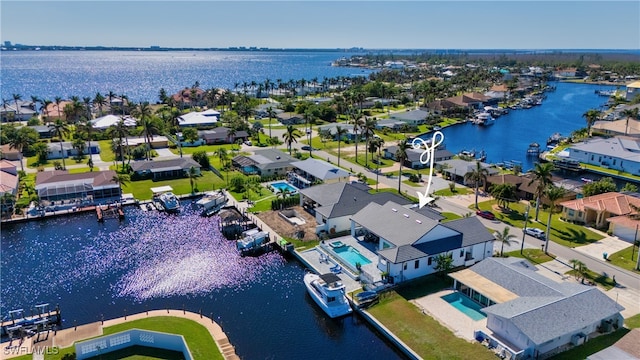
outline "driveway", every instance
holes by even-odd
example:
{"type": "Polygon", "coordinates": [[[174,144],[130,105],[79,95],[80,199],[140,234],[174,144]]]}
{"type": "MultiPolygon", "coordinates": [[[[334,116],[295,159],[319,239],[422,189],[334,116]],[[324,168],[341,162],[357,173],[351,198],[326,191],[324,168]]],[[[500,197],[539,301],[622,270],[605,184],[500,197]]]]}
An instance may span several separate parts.
{"type": "Polygon", "coordinates": [[[174,158],[179,156],[170,151],[170,149],[166,148],[161,148],[159,149],[154,149],[158,155],[158,158],[174,158]]]}

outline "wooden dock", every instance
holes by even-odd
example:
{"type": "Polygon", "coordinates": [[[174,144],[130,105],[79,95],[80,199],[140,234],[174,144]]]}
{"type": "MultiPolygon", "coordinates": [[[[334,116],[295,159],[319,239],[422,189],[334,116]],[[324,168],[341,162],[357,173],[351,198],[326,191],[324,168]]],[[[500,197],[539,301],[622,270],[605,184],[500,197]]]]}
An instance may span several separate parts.
{"type": "Polygon", "coordinates": [[[121,204],[117,203],[118,204],[104,205],[99,205],[95,207],[97,220],[102,223],[105,219],[116,218],[120,220],[124,219],[124,212],[121,204]]]}

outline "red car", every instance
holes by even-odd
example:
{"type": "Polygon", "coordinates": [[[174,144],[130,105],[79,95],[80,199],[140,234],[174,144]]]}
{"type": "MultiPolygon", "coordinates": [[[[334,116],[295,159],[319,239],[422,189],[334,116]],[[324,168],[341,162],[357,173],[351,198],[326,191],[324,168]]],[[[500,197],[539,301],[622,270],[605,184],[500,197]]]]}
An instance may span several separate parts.
{"type": "Polygon", "coordinates": [[[495,220],[496,218],[494,214],[492,212],[483,210],[477,210],[476,213],[479,216],[489,220],[495,220]]]}

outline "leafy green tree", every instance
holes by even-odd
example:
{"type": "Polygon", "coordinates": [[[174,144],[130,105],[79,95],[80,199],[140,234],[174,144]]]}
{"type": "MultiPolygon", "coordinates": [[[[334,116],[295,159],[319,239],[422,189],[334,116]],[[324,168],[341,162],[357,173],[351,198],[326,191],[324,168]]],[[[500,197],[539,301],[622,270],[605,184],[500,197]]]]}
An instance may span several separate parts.
{"type": "Polygon", "coordinates": [[[222,147],[220,147],[215,153],[218,157],[219,158],[221,167],[226,169],[228,168],[229,156],[230,156],[226,148],[222,147]]]}
{"type": "Polygon", "coordinates": [[[252,132],[257,138],[257,143],[260,144],[261,142],[260,137],[260,133],[262,133],[264,127],[262,123],[258,121],[257,121],[252,124],[252,132]]]}
{"type": "Polygon", "coordinates": [[[192,156],[193,160],[200,164],[203,169],[209,169],[210,167],[210,161],[206,151],[202,150],[193,153],[192,156]]]}
{"type": "Polygon", "coordinates": [[[185,128],[182,132],[182,135],[185,141],[192,143],[192,144],[199,139],[197,129],[191,127],[187,127],[189,128],[185,128]]]}
{"type": "Polygon", "coordinates": [[[533,176],[531,180],[528,184],[529,186],[536,182],[537,182],[535,189],[536,201],[535,221],[538,221],[539,209],[541,203],[541,199],[547,187],[552,184],[551,177],[552,179],[552,171],[555,169],[553,163],[536,163],[532,172],[533,176]]]}
{"type": "Polygon", "coordinates": [[[46,143],[40,142],[36,142],[35,144],[31,146],[32,151],[36,154],[38,164],[43,164],[47,163],[48,151],[48,147],[46,143]]]}
{"type": "Polygon", "coordinates": [[[197,182],[196,180],[199,175],[197,169],[193,166],[191,166],[188,171],[187,175],[189,179],[191,188],[191,193],[194,194],[196,189],[197,189],[197,182]]]}
{"type": "Polygon", "coordinates": [[[481,183],[485,183],[488,175],[489,175],[488,170],[481,165],[480,161],[476,161],[476,168],[469,171],[464,176],[465,181],[469,181],[474,184],[475,192],[475,208],[478,209],[478,199],[479,187],[481,183]]]}
{"type": "Polygon", "coordinates": [[[611,192],[615,192],[617,188],[612,178],[605,177],[597,181],[585,184],[582,189],[584,197],[587,197],[604,193],[611,192]]]}
{"type": "Polygon", "coordinates": [[[452,253],[448,253],[446,254],[438,254],[435,258],[435,264],[434,269],[440,276],[444,276],[447,272],[453,268],[453,257],[452,253]]]}
{"type": "Polygon", "coordinates": [[[504,206],[505,208],[509,208],[509,203],[516,200],[516,188],[514,184],[508,183],[504,183],[502,184],[495,184],[491,186],[490,190],[490,194],[496,199],[499,206],[504,206]]]}
{"type": "Polygon", "coordinates": [[[510,234],[510,227],[506,226],[505,226],[502,232],[495,231],[494,236],[497,242],[501,244],[500,256],[504,256],[503,255],[504,244],[508,246],[512,244],[517,244],[518,242],[515,235],[514,234],[510,234]]]}
{"type": "Polygon", "coordinates": [[[117,145],[117,149],[119,149],[120,155],[120,159],[122,162],[122,171],[126,170],[125,169],[125,163],[124,148],[126,144],[127,151],[129,148],[128,143],[129,127],[125,126],[124,122],[121,118],[117,123],[111,126],[107,131],[107,133],[112,139],[117,138],[118,140],[117,145]],[[123,144],[123,139],[125,140],[125,144],[123,144]]]}
{"type": "Polygon", "coordinates": [[[634,184],[630,183],[627,182],[623,188],[620,190],[623,192],[637,192],[638,190],[638,186],[634,184]]]}
{"type": "Polygon", "coordinates": [[[239,193],[243,191],[245,186],[245,177],[243,176],[238,175],[233,177],[230,180],[230,188],[235,192],[239,193]]]}

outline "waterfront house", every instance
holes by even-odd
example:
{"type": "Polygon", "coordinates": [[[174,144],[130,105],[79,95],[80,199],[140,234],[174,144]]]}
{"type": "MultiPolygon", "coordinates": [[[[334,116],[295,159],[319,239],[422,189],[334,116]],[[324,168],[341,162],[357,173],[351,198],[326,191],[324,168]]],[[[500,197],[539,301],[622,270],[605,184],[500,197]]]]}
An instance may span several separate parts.
{"type": "Polygon", "coordinates": [[[171,97],[175,103],[179,105],[183,109],[187,107],[198,106],[202,106],[206,105],[205,91],[197,87],[195,88],[190,88],[186,87],[175,94],[171,95],[171,97]]]}
{"type": "Polygon", "coordinates": [[[262,149],[260,150],[256,150],[253,155],[238,155],[232,159],[232,165],[246,175],[259,175],[262,177],[272,177],[285,175],[293,169],[291,163],[298,160],[288,154],[276,149],[262,149]]]}
{"type": "Polygon", "coordinates": [[[512,359],[543,358],[560,351],[566,350],[568,346],[581,344],[598,333],[605,333],[622,326],[624,320],[620,312],[625,309],[596,287],[566,282],[556,282],[538,273],[536,267],[524,259],[512,257],[508,258],[487,258],[471,267],[448,275],[454,279],[454,288],[485,308],[481,309],[487,316],[486,327],[490,333],[480,330],[475,331],[475,338],[479,341],[487,343],[512,359]]]}
{"type": "Polygon", "coordinates": [[[389,119],[382,119],[377,121],[375,126],[377,130],[381,130],[385,128],[389,129],[393,131],[399,131],[405,123],[405,122],[399,120],[389,119]]]}
{"type": "Polygon", "coordinates": [[[278,114],[277,113],[276,117],[278,121],[279,122],[284,125],[293,125],[305,123],[305,120],[303,115],[295,113],[283,112],[278,114]]]}
{"type": "Polygon", "coordinates": [[[191,112],[178,117],[179,127],[196,127],[215,126],[219,119],[221,114],[217,110],[209,109],[204,111],[198,112],[191,112]]]}
{"type": "Polygon", "coordinates": [[[640,175],[640,139],[629,137],[618,136],[611,138],[592,138],[568,147],[569,157],[583,163],[626,172],[636,175],[640,175]]]}
{"type": "Polygon", "coordinates": [[[626,89],[625,98],[628,102],[629,101],[633,100],[636,96],[640,95],[640,81],[636,81],[626,85],[626,89]]]}
{"type": "Polygon", "coordinates": [[[206,144],[210,145],[217,144],[230,143],[234,143],[238,140],[246,140],[249,136],[247,132],[243,130],[236,131],[234,135],[229,135],[230,128],[224,127],[218,127],[208,130],[197,131],[200,137],[206,144]]]}
{"type": "Polygon", "coordinates": [[[640,207],[640,198],[626,194],[615,192],[609,192],[588,197],[562,202],[558,205],[562,207],[561,217],[566,220],[586,224],[598,228],[609,228],[613,235],[628,241],[634,241],[636,228],[640,224],[640,220],[637,208],[640,207]]]}
{"type": "Polygon", "coordinates": [[[429,112],[421,109],[410,110],[410,111],[394,113],[389,116],[390,119],[403,122],[409,125],[416,126],[426,123],[426,120],[429,115],[429,112]]]}
{"type": "Polygon", "coordinates": [[[135,161],[130,165],[135,177],[142,178],[148,178],[155,181],[160,180],[186,177],[192,167],[196,169],[196,175],[200,175],[201,165],[192,159],[187,157],[179,158],[165,160],[159,160],[145,161],[147,160],[135,161]]]}
{"type": "Polygon", "coordinates": [[[72,102],[67,100],[63,100],[58,104],[53,102],[46,107],[43,111],[43,119],[49,122],[53,122],[58,119],[63,120],[67,120],[64,111],[66,105],[72,104],[72,102]]]}
{"type": "Polygon", "coordinates": [[[109,114],[95,119],[91,120],[92,127],[96,130],[105,130],[117,124],[122,121],[125,127],[135,127],[137,124],[137,119],[129,116],[122,116],[109,114]]]}
{"type": "Polygon", "coordinates": [[[5,160],[0,160],[0,195],[5,193],[9,193],[16,196],[19,185],[19,178],[16,165],[9,161],[5,160]]]}
{"type": "MultiPolygon", "coordinates": [[[[59,142],[52,142],[47,144],[47,159],[59,159],[72,157],[78,155],[78,150],[74,148],[72,142],[62,142],[62,150],[59,142]]],[[[89,142],[86,142],[86,147],[83,153],[86,154],[100,154],[100,149],[99,145],[97,141],[92,141],[89,148],[89,142]]]]}
{"type": "Polygon", "coordinates": [[[275,114],[276,115],[284,112],[284,110],[278,108],[279,104],[278,102],[274,102],[272,103],[268,103],[259,105],[255,108],[253,109],[255,116],[256,119],[259,119],[264,118],[268,120],[269,116],[268,110],[270,107],[274,114],[274,116],[272,116],[272,120],[276,118],[275,114]]]}
{"type": "Polygon", "coordinates": [[[22,154],[16,149],[15,148],[11,148],[10,144],[3,144],[5,145],[0,145],[0,158],[12,161],[16,161],[21,159],[22,158],[22,154]]]}
{"type": "Polygon", "coordinates": [[[377,268],[387,274],[390,282],[397,283],[435,273],[437,255],[452,256],[452,267],[469,266],[492,255],[494,238],[476,217],[464,218],[442,223],[412,209],[408,209],[397,203],[390,201],[382,205],[372,202],[351,217],[351,235],[364,234],[365,238],[373,239],[376,244],[378,259],[377,268]]]}
{"type": "Polygon", "coordinates": [[[382,192],[373,194],[369,193],[370,187],[365,184],[340,182],[341,183],[324,184],[310,187],[300,191],[300,205],[313,215],[315,216],[317,224],[316,231],[319,234],[323,232],[333,236],[350,231],[351,225],[350,217],[372,202],[382,205],[390,201],[397,203],[403,206],[411,205],[410,201],[396,194],[387,192],[382,192]]]}
{"type": "Polygon", "coordinates": [[[449,103],[451,106],[463,108],[474,109],[478,110],[483,109],[485,103],[491,99],[479,93],[465,93],[465,94],[447,98],[442,101],[449,103]]]}
{"type": "MultiPolygon", "coordinates": [[[[424,150],[410,148],[406,150],[407,156],[406,160],[404,161],[403,165],[412,169],[420,169],[429,167],[430,163],[424,164],[421,162],[420,158],[424,150]]],[[[449,160],[453,158],[454,154],[447,149],[437,148],[434,153],[434,162],[449,160]]],[[[396,153],[398,149],[398,146],[394,145],[383,149],[383,157],[389,159],[396,161],[398,161],[396,157],[396,153]]]]}
{"type": "MultiPolygon", "coordinates": [[[[436,168],[442,173],[445,178],[464,185],[474,185],[463,178],[466,174],[476,169],[476,161],[467,161],[459,159],[449,159],[451,160],[436,161],[436,168]]],[[[495,175],[499,173],[499,170],[492,165],[484,162],[480,162],[481,167],[487,170],[489,176],[495,175]]]]}
{"type": "Polygon", "coordinates": [[[18,100],[17,103],[13,101],[5,101],[2,107],[0,107],[0,118],[2,122],[19,121],[26,121],[33,117],[37,116],[38,114],[36,110],[36,104],[30,101],[18,100]]]}
{"type": "Polygon", "coordinates": [[[603,120],[595,122],[591,128],[592,134],[601,134],[607,136],[627,136],[636,138],[640,138],[640,120],[631,118],[627,119],[623,119],[610,121],[603,120]]]}
{"type": "Polygon", "coordinates": [[[320,160],[312,158],[308,158],[307,160],[290,163],[295,168],[288,175],[289,181],[299,188],[305,188],[318,183],[323,183],[348,182],[350,175],[347,171],[337,167],[330,163],[320,160]]]}
{"type": "Polygon", "coordinates": [[[576,77],[577,69],[578,68],[562,68],[560,69],[559,69],[554,72],[554,76],[558,78],[571,78],[576,77]]]}
{"type": "Polygon", "coordinates": [[[106,198],[120,198],[121,194],[120,185],[113,180],[117,173],[111,170],[105,171],[99,171],[71,174],[65,170],[37,172],[36,181],[35,189],[40,199],[46,201],[73,200],[92,200],[106,198]]]}
{"type": "MultiPolygon", "coordinates": [[[[510,184],[514,185],[516,192],[516,200],[532,200],[536,199],[536,189],[538,185],[538,180],[533,180],[533,175],[529,173],[520,175],[506,174],[499,174],[487,177],[486,181],[485,190],[489,191],[493,185],[505,184],[510,184]]],[[[573,191],[565,188],[565,193],[563,197],[560,201],[564,201],[574,199],[577,194],[573,191]]],[[[552,176],[552,182],[558,186],[565,187],[559,183],[563,180],[552,176]]],[[[542,196],[541,200],[544,205],[549,203],[546,196],[542,196]]]]}

